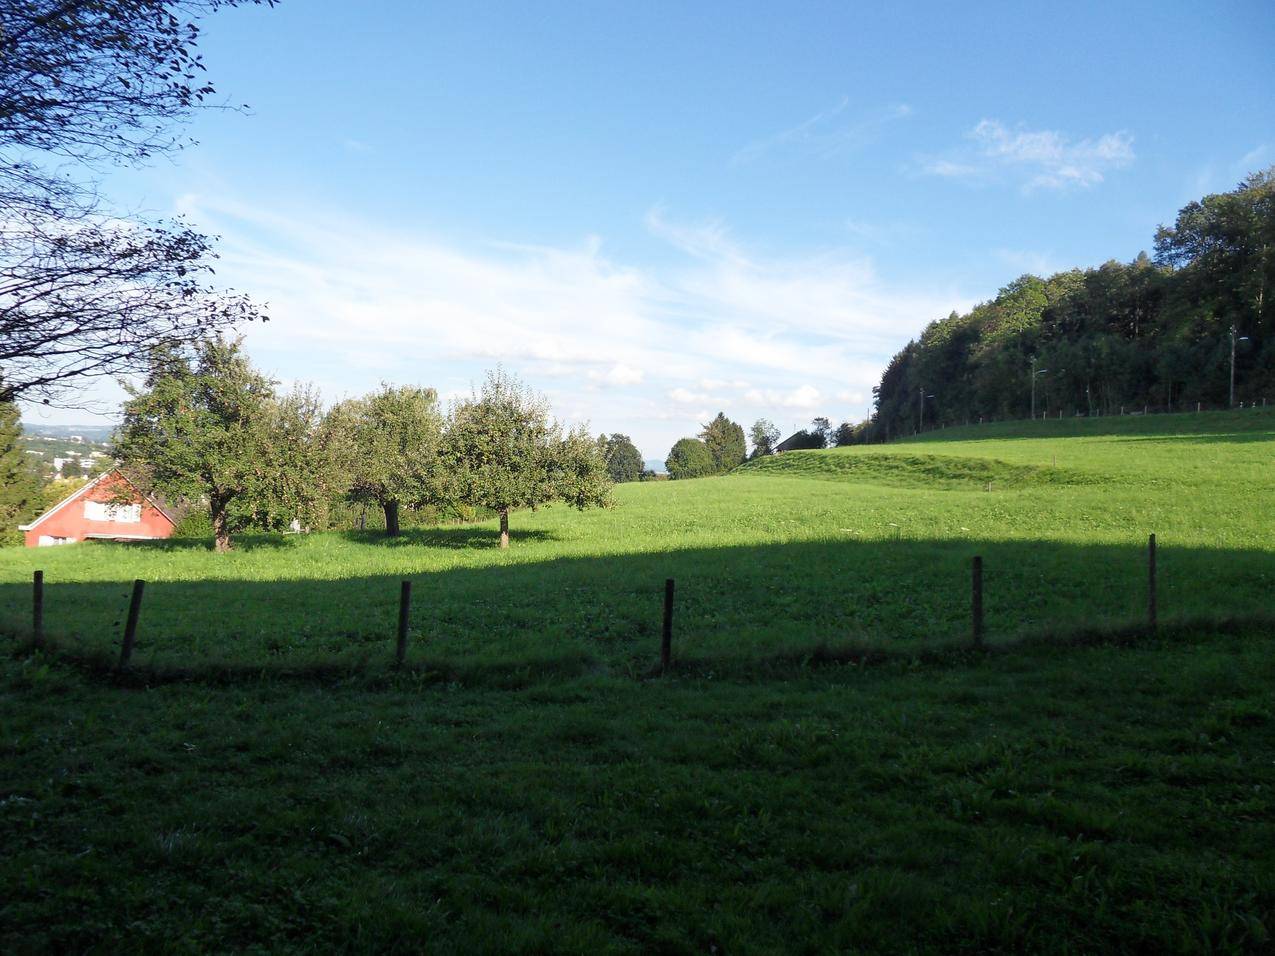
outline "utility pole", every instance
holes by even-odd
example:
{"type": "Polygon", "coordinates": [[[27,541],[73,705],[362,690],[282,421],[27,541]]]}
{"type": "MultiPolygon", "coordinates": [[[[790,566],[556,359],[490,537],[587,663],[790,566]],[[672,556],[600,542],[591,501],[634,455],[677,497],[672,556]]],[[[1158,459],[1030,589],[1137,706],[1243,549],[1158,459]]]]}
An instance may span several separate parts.
{"type": "Polygon", "coordinates": [[[1237,338],[1237,328],[1233,323],[1229,331],[1231,344],[1230,357],[1230,375],[1229,398],[1229,407],[1234,409],[1235,403],[1235,380],[1236,350],[1237,342],[1244,342],[1249,340],[1247,336],[1242,336],[1237,338]]]}
{"type": "Polygon", "coordinates": [[[1035,367],[1037,359],[1033,356],[1031,360],[1031,417],[1035,421],[1036,401],[1036,380],[1037,376],[1048,372],[1048,368],[1037,370],[1035,367]]]}

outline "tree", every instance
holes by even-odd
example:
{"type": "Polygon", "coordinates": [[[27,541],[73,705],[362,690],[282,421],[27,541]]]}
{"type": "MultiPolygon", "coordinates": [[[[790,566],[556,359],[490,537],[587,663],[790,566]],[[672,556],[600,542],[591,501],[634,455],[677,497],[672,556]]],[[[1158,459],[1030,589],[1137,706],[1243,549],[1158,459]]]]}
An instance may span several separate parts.
{"type": "Polygon", "coordinates": [[[743,428],[720,412],[711,422],[704,426],[699,437],[709,451],[713,464],[713,470],[718,473],[726,472],[742,463],[746,457],[746,444],[743,428]]]}
{"type": "Polygon", "coordinates": [[[832,426],[830,420],[826,417],[821,416],[813,419],[811,423],[811,428],[808,433],[812,435],[816,443],[814,447],[821,448],[827,447],[832,430],[832,426]]]}
{"type": "Polygon", "coordinates": [[[437,461],[443,430],[443,419],[434,389],[383,385],[379,392],[336,405],[329,414],[326,426],[337,433],[334,440],[341,443],[343,461],[352,500],[375,504],[384,510],[387,536],[397,536],[400,530],[400,509],[404,506],[418,506],[434,499],[438,492],[437,461]]]}
{"type": "Polygon", "coordinates": [[[41,505],[39,510],[43,511],[52,508],[88,483],[92,478],[82,477],[72,477],[54,478],[46,482],[41,491],[41,505]]]}
{"type": "Polygon", "coordinates": [[[639,451],[627,435],[614,433],[608,437],[600,437],[600,447],[611,481],[619,483],[639,480],[644,466],[644,462],[639,451]]]}
{"type": "Polygon", "coordinates": [[[198,18],[219,8],[261,0],[0,0],[0,177],[0,363],[7,373],[0,400],[21,396],[49,400],[77,378],[144,371],[149,346],[164,341],[193,342],[216,330],[261,316],[244,297],[221,293],[210,284],[212,253],[209,240],[183,223],[125,221],[104,205],[96,188],[95,171],[102,164],[134,165],[182,145],[173,129],[214,94],[197,51],[198,18]]]}
{"type": "Polygon", "coordinates": [[[781,437],[779,430],[770,420],[762,418],[755,421],[750,430],[750,437],[753,448],[750,458],[757,458],[772,454],[781,437]]]}
{"type": "Polygon", "coordinates": [[[296,521],[304,527],[326,527],[334,500],[348,491],[349,479],[341,440],[324,427],[323,403],[316,389],[299,384],[286,394],[276,396],[266,405],[259,456],[258,479],[250,495],[241,500],[240,511],[247,526],[272,531],[283,531],[296,521]]]}
{"type": "Polygon", "coordinates": [[[14,218],[0,232],[0,365],[7,371],[0,401],[21,397],[51,401],[67,384],[79,379],[145,372],[149,348],[157,343],[192,342],[222,329],[262,317],[246,297],[220,293],[205,281],[211,274],[213,257],[207,239],[186,227],[131,227],[112,221],[83,220],[71,225],[57,218],[38,219],[14,218]]]}
{"type": "Polygon", "coordinates": [[[0,0],[0,138],[3,145],[83,161],[105,158],[135,163],[180,145],[170,129],[216,92],[201,76],[206,71],[196,47],[199,36],[197,18],[223,8],[249,3],[275,5],[271,0],[0,0]]]}
{"type": "Polygon", "coordinates": [[[509,547],[509,511],[559,499],[579,508],[607,504],[610,486],[605,465],[596,442],[582,428],[566,433],[551,416],[546,400],[500,370],[488,374],[479,392],[453,406],[440,453],[440,472],[446,493],[453,501],[496,511],[500,520],[500,548],[509,547]]]}
{"type": "Polygon", "coordinates": [[[1270,291],[1275,284],[1275,166],[1248,176],[1231,192],[1207,196],[1181,209],[1173,227],[1160,226],[1155,235],[1156,261],[1189,273],[1180,278],[1190,304],[1227,317],[1227,323],[1235,323],[1244,334],[1260,331],[1271,308],[1270,291]]]}
{"type": "Polygon", "coordinates": [[[682,438],[672,448],[665,463],[666,468],[671,479],[675,480],[701,477],[714,474],[717,468],[711,453],[704,442],[693,438],[682,438]]]}
{"type": "Polygon", "coordinates": [[[275,383],[252,367],[237,340],[207,339],[190,350],[158,349],[151,356],[151,371],[143,387],[131,389],[114,453],[141,481],[171,499],[207,502],[217,551],[230,551],[232,531],[251,526],[279,528],[296,518],[313,516],[339,484],[331,464],[328,440],[321,429],[318,396],[302,388],[281,399],[276,394],[275,383]]]}
{"type": "Polygon", "coordinates": [[[861,429],[857,427],[849,422],[843,422],[837,428],[832,436],[832,441],[835,446],[840,447],[848,446],[857,443],[862,443],[861,429]]]}
{"type": "Polygon", "coordinates": [[[20,543],[22,539],[17,529],[18,525],[36,516],[42,508],[40,481],[19,441],[22,432],[18,410],[12,402],[0,402],[0,544],[20,543]]]}

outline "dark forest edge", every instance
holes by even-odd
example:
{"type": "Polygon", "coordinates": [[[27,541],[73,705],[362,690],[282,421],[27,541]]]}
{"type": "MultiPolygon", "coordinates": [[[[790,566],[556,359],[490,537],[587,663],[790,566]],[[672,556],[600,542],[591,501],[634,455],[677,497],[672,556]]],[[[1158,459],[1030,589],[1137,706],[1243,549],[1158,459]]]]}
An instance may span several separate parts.
{"type": "Polygon", "coordinates": [[[1197,407],[1230,407],[1275,398],[1275,336],[1272,332],[1271,290],[1275,282],[1275,166],[1248,176],[1233,191],[1208,195],[1181,208],[1173,225],[1157,228],[1152,257],[1143,252],[1127,265],[1113,260],[1096,268],[1068,270],[1045,278],[1025,274],[1004,287],[992,300],[934,322],[892,358],[874,391],[874,415],[854,430],[852,441],[886,441],[935,427],[1038,416],[1065,417],[1121,414],[1121,410],[1193,410],[1197,407]]]}

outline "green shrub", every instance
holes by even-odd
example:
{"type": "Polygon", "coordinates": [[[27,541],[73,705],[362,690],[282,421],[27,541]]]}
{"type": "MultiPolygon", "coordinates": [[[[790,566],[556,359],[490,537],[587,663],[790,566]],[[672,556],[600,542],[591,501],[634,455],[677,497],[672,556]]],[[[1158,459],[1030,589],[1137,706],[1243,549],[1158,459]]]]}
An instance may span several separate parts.
{"type": "Polygon", "coordinates": [[[202,509],[196,508],[188,511],[178,519],[172,536],[180,538],[211,538],[213,534],[211,519],[209,512],[202,509]]]}

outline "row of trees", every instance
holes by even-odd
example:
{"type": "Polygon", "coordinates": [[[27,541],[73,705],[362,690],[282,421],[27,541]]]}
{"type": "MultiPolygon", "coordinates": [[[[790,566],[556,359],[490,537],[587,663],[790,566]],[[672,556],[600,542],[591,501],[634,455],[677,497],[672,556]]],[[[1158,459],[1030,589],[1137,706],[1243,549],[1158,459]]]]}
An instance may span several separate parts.
{"type": "Polygon", "coordinates": [[[387,535],[398,535],[402,510],[429,506],[488,510],[500,517],[500,547],[509,547],[509,512],[561,500],[579,508],[607,504],[610,482],[598,443],[582,430],[565,430],[551,415],[547,402],[501,371],[490,373],[479,390],[444,413],[433,389],[384,386],[378,393],[339,403],[326,412],[315,390],[302,386],[280,395],[274,382],[252,367],[237,341],[211,337],[188,347],[169,347],[153,352],[146,381],[132,392],[115,445],[115,455],[139,479],[167,499],[207,505],[217,551],[230,550],[233,531],[249,527],[280,530],[294,523],[326,527],[334,504],[347,499],[383,509],[387,535]]]}
{"type": "MultiPolygon", "coordinates": [[[[867,423],[853,424],[846,421],[835,427],[827,417],[819,416],[811,421],[809,428],[799,430],[783,442],[785,450],[823,449],[829,447],[850,445],[864,442],[867,423]]],[[[754,447],[751,458],[774,453],[778,447],[779,432],[769,420],[761,419],[753,425],[751,432],[754,447]]]]}
{"type": "Polygon", "coordinates": [[[1116,413],[1122,407],[1194,408],[1197,402],[1218,406],[1275,396],[1275,170],[1275,166],[1249,176],[1231,192],[1210,195],[1181,209],[1173,225],[1156,230],[1153,258],[1142,254],[1126,265],[1113,260],[1095,269],[1069,271],[1042,278],[1028,274],[1005,286],[993,300],[935,322],[891,360],[875,390],[875,411],[864,438],[883,440],[942,424],[1053,413],[1092,415],[1116,413]]]}
{"type": "MultiPolygon", "coordinates": [[[[745,461],[777,453],[781,442],[781,433],[770,419],[759,419],[750,428],[747,437],[753,448],[748,452],[743,428],[720,413],[705,426],[697,438],[681,438],[672,448],[665,463],[671,479],[702,477],[725,473],[745,461]]],[[[815,449],[861,443],[867,440],[868,422],[855,425],[845,422],[835,428],[827,417],[815,417],[808,429],[799,430],[783,442],[784,450],[815,449]]]]}

